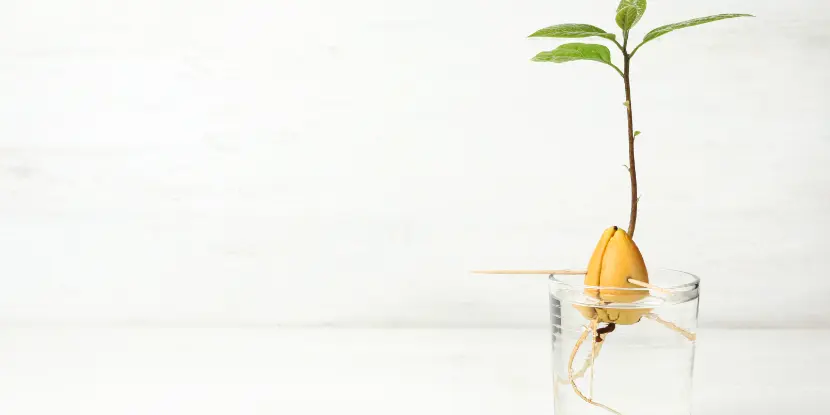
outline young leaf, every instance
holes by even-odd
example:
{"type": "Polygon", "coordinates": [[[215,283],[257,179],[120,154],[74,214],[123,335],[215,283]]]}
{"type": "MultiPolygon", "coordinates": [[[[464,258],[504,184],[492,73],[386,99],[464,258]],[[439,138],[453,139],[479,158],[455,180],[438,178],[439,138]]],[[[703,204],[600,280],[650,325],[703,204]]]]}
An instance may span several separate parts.
{"type": "Polygon", "coordinates": [[[720,20],[741,17],[755,17],[749,14],[719,14],[721,15],[716,15],[692,19],[659,27],[647,33],[642,42],[643,44],[672,31],[680,29],[699,25],[720,20]]]}
{"type": "Polygon", "coordinates": [[[571,38],[581,38],[595,36],[602,37],[613,41],[617,37],[613,34],[609,33],[598,27],[586,24],[560,24],[541,29],[528,36],[531,37],[571,38]]]}
{"type": "Polygon", "coordinates": [[[579,60],[590,60],[600,62],[611,66],[622,76],[622,72],[611,61],[610,51],[607,47],[597,44],[575,43],[569,43],[561,45],[552,51],[541,52],[535,56],[532,60],[538,62],[548,62],[561,63],[579,60]]]}
{"type": "Polygon", "coordinates": [[[609,64],[611,63],[611,58],[610,51],[607,47],[597,44],[572,43],[562,45],[551,51],[541,52],[531,60],[541,62],[548,62],[561,63],[579,60],[591,60],[609,64]]]}
{"type": "Polygon", "coordinates": [[[621,0],[621,1],[617,9],[616,21],[619,27],[625,31],[630,30],[641,18],[645,12],[647,7],[647,0],[621,0]]]}

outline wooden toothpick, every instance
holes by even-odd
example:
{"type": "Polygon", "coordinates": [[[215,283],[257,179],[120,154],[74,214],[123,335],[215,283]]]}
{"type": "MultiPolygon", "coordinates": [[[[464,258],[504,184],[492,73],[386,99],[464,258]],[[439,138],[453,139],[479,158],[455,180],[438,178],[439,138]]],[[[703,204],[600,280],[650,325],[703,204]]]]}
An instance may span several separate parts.
{"type": "MultiPolygon", "coordinates": [[[[472,273],[479,274],[535,275],[583,275],[588,272],[584,270],[477,270],[472,273]]],[[[645,314],[646,318],[653,320],[666,327],[679,333],[691,341],[696,341],[696,334],[682,328],[671,322],[664,320],[654,313],[645,314]]],[[[585,367],[577,373],[573,373],[572,364],[573,356],[571,356],[571,361],[569,364],[569,381],[580,396],[587,402],[604,408],[616,413],[613,409],[608,408],[603,405],[598,405],[589,398],[584,397],[577,389],[574,380],[584,375],[585,367]]],[[[626,281],[632,284],[668,295],[673,294],[673,291],[652,284],[639,281],[629,277],[626,281]]],[[[593,360],[596,357],[594,353],[599,352],[593,350],[597,346],[592,346],[592,356],[590,356],[590,369],[593,365],[593,360]]],[[[577,347],[581,344],[586,339],[582,339],[578,342],[577,347]]],[[[589,325],[586,333],[592,331],[589,325]]],[[[603,343],[599,343],[600,348],[603,343]]]]}
{"type": "Polygon", "coordinates": [[[477,270],[472,272],[476,274],[504,274],[527,275],[552,275],[550,274],[559,275],[583,275],[588,272],[584,270],[477,270]]]}
{"type": "MultiPolygon", "coordinates": [[[[587,270],[573,270],[562,269],[558,270],[480,270],[472,271],[472,273],[477,274],[506,275],[583,275],[587,274],[587,270]]],[[[627,282],[641,287],[646,288],[669,295],[673,293],[672,291],[652,284],[639,281],[628,277],[627,282]]]]}
{"type": "Polygon", "coordinates": [[[670,290],[653,285],[652,284],[639,281],[632,278],[628,278],[628,282],[634,285],[660,292],[664,294],[671,295],[673,292],[670,290]]]}

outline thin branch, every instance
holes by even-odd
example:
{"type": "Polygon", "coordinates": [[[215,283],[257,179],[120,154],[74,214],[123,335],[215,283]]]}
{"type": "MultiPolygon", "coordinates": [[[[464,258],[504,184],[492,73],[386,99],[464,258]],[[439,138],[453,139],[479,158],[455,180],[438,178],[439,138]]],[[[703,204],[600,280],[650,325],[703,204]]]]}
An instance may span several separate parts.
{"type": "Polygon", "coordinates": [[[625,51],[625,47],[619,43],[616,39],[611,39],[616,46],[618,47],[620,51],[624,54],[626,53],[625,51]]]}
{"type": "Polygon", "coordinates": [[[625,78],[623,71],[621,71],[619,67],[610,62],[608,62],[608,66],[609,65],[614,68],[621,77],[625,78]]]}
{"type": "Polygon", "coordinates": [[[641,47],[646,43],[644,41],[634,48],[634,49],[630,54],[630,55],[628,56],[633,57],[635,54],[639,49],[641,47]]]}

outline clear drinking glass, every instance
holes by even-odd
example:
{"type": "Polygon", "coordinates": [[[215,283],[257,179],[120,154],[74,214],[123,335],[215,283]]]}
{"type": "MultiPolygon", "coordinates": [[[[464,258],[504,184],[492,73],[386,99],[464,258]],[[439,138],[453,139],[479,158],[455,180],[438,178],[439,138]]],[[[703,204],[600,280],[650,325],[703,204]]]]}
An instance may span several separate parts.
{"type": "Polygon", "coordinates": [[[585,286],[581,275],[551,275],[549,281],[552,336],[554,405],[556,415],[604,415],[616,413],[626,415],[689,415],[691,411],[691,393],[699,296],[699,279],[694,275],[679,271],[661,269],[649,272],[649,281],[655,288],[614,288],[585,286]],[[601,302],[598,298],[637,299],[624,302],[601,302]],[[597,295],[597,290],[604,292],[613,291],[612,295],[597,295]]]}

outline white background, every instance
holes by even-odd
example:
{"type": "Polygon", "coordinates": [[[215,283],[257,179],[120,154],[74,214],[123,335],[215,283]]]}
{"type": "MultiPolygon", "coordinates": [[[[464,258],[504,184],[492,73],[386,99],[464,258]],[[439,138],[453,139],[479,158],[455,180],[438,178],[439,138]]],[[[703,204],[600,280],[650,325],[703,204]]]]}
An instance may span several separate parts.
{"type": "MultiPolygon", "coordinates": [[[[524,37],[536,29],[559,22],[591,23],[612,31],[615,1],[330,0],[260,1],[155,0],[139,1],[3,1],[0,29],[0,318],[6,324],[256,325],[396,327],[543,327],[548,319],[545,277],[479,277],[466,272],[478,268],[559,268],[584,266],[604,227],[625,224],[628,213],[624,107],[621,81],[610,68],[589,61],[560,65],[528,62],[531,56],[560,42],[524,37]]],[[[670,34],[642,48],[634,63],[634,101],[642,198],[637,240],[650,265],[684,269],[703,277],[702,325],[725,327],[827,326],[830,286],[826,236],[830,230],[830,97],[830,7],[825,0],[709,0],[696,2],[654,1],[632,37],[639,39],[648,28],[692,17],[725,12],[750,12],[758,18],[727,21],[670,34]]]]}

